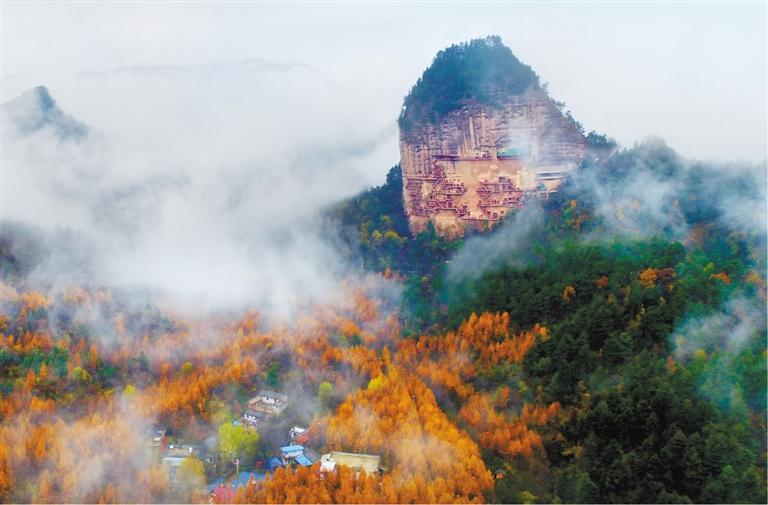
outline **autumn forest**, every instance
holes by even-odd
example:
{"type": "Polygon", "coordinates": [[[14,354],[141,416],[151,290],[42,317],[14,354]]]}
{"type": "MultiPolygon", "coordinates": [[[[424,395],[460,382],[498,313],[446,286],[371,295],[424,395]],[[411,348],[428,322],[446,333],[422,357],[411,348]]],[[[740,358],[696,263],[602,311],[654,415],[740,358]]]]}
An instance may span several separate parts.
{"type": "MultiPolygon", "coordinates": [[[[559,156],[587,153],[558,173],[540,170],[524,192],[503,175],[477,189],[479,205],[505,209],[481,220],[450,198],[468,191],[458,179],[446,186],[440,167],[433,176],[376,165],[377,185],[361,184],[357,167],[374,148],[362,140],[322,150],[333,125],[303,130],[304,115],[279,135],[292,138],[290,149],[260,147],[265,161],[241,163],[228,157],[239,135],[250,148],[260,130],[280,129],[254,112],[220,145],[193,150],[205,135],[189,134],[155,167],[127,144],[118,150],[96,130],[63,112],[44,86],[36,87],[5,108],[16,137],[7,136],[9,176],[84,212],[92,243],[76,227],[79,216],[4,183],[12,211],[0,224],[0,503],[766,503],[766,165],[693,161],[655,137],[625,148],[603,133],[589,132],[547,94],[547,87],[494,36],[442,50],[405,99],[399,122],[415,139],[475,107],[505,107],[533,89],[530,108],[547,112],[545,130],[566,138],[539,142],[559,156]],[[434,226],[440,213],[461,215],[462,234],[449,236],[434,226]],[[37,213],[67,224],[45,227],[23,217],[37,213]],[[485,200],[490,186],[509,194],[502,202],[485,200]],[[209,149],[222,165],[197,157],[209,149]],[[287,163],[285,152],[296,149],[296,161],[287,163]]],[[[151,80],[166,91],[151,107],[180,92],[172,79],[252,79],[247,86],[297,72],[319,90],[345,86],[309,65],[252,59],[241,63],[121,68],[85,76],[109,84],[111,79],[151,80]]],[[[462,159],[470,165],[528,163],[523,153],[499,147],[462,159]]],[[[285,105],[309,116],[327,104],[313,95],[311,102],[285,105]]],[[[185,101],[182,128],[158,125],[182,137],[196,111],[185,101]]],[[[212,118],[241,106],[228,104],[205,110],[212,118]]],[[[127,111],[117,122],[143,119],[140,111],[127,111]]],[[[461,156],[439,154],[445,166],[461,156]]]]}
{"type": "MultiPolygon", "coordinates": [[[[708,216],[697,194],[675,195],[680,218],[691,228],[682,242],[666,238],[663,231],[654,237],[616,239],[590,199],[569,198],[566,192],[546,204],[530,249],[512,258],[501,253],[480,277],[454,276],[449,260],[472,243],[446,243],[429,230],[413,238],[401,233],[402,219],[389,197],[399,191],[394,170],[387,183],[332,210],[340,225],[357,227],[359,253],[371,267],[366,277],[342,283],[345,303],[300,308],[290,323],[268,324],[254,311],[194,318],[163,307],[162,301],[136,303],[134,295],[98,286],[57,286],[45,291],[26,288],[21,229],[3,243],[4,287],[0,379],[0,493],[4,501],[65,502],[116,502],[209,501],[206,483],[234,470],[224,448],[225,440],[238,454],[240,468],[251,467],[275,452],[283,439],[270,428],[249,438],[224,435],[222,428],[242,416],[244,400],[262,386],[287,392],[294,399],[284,421],[309,426],[317,449],[381,455],[382,472],[373,475],[344,468],[328,476],[315,466],[279,467],[262,482],[245,485],[228,498],[238,502],[592,502],[761,502],[765,500],[765,291],[765,264],[758,251],[765,237],[726,227],[708,216]],[[151,435],[157,426],[166,427],[168,440],[210,446],[204,463],[182,465],[172,481],[151,435]],[[377,297],[388,282],[404,286],[398,299],[377,297]]],[[[648,155],[670,157],[672,171],[684,170],[672,150],[654,144],[618,154],[613,164],[648,155]]],[[[646,212],[638,201],[621,212],[646,212]]]]}

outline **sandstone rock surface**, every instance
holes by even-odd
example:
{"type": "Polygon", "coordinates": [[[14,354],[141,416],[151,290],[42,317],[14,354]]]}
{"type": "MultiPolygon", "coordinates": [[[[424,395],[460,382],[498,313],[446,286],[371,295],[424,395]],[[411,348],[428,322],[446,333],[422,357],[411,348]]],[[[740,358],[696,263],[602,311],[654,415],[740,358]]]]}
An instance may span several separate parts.
{"type": "Polygon", "coordinates": [[[458,110],[452,111],[438,122],[426,122],[400,131],[400,149],[403,178],[404,203],[412,232],[419,233],[431,220],[439,234],[450,237],[461,236],[468,227],[482,227],[494,225],[512,209],[519,208],[530,198],[545,198],[554,191],[565,176],[577,167],[587,150],[587,142],[578,125],[539,87],[533,87],[521,94],[503,97],[494,105],[470,102],[458,110]]]}

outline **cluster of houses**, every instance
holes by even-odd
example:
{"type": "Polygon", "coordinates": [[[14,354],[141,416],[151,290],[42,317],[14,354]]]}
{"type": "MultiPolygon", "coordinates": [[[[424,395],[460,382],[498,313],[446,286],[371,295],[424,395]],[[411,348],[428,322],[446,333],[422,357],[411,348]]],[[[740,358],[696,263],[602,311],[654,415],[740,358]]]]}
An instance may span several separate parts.
{"type": "Polygon", "coordinates": [[[229,484],[222,478],[217,478],[207,486],[213,503],[230,503],[239,489],[252,483],[257,484],[266,479],[267,473],[273,471],[282,466],[311,466],[319,460],[321,462],[319,472],[334,472],[337,465],[344,465],[358,471],[364,471],[369,474],[383,473],[379,456],[373,455],[333,451],[320,457],[310,448],[299,444],[280,447],[280,457],[275,456],[270,458],[265,462],[258,462],[256,466],[263,469],[250,472],[240,472],[229,484]]]}
{"type": "MultiPolygon", "coordinates": [[[[332,472],[338,464],[369,473],[383,472],[379,456],[341,452],[332,452],[320,456],[308,445],[312,438],[312,432],[308,428],[294,426],[288,430],[289,444],[281,447],[277,453],[270,457],[256,461],[254,471],[240,471],[240,460],[229,461],[235,464],[236,470],[235,475],[229,478],[219,477],[212,480],[207,486],[212,502],[224,503],[231,502],[239,488],[247,486],[251,482],[257,483],[264,480],[267,474],[281,467],[311,466],[320,461],[320,472],[332,472]]],[[[162,461],[168,469],[171,482],[175,484],[177,480],[175,475],[185,458],[194,457],[215,468],[215,461],[222,456],[217,453],[214,440],[201,446],[184,444],[168,444],[165,429],[157,429],[152,432],[151,446],[158,449],[166,448],[162,461]]],[[[288,395],[262,389],[258,394],[249,400],[241,418],[232,424],[240,424],[255,429],[265,424],[272,417],[283,413],[288,405],[288,395]]]]}
{"type": "Polygon", "coordinates": [[[230,502],[239,488],[246,486],[251,482],[257,483],[264,480],[267,474],[281,467],[311,466],[321,459],[319,455],[312,449],[306,445],[310,440],[310,430],[295,425],[289,431],[288,435],[291,443],[280,448],[278,453],[264,460],[256,461],[254,472],[237,471],[237,476],[228,483],[222,478],[215,479],[207,487],[213,501],[220,503],[230,502]]]}

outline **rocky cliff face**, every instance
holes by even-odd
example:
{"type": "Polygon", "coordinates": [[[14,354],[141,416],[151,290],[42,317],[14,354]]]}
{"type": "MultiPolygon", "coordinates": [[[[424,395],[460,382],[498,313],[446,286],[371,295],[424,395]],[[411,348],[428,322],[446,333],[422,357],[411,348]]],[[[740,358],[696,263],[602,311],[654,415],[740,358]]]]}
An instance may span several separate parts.
{"type": "Polygon", "coordinates": [[[586,140],[574,121],[566,117],[542,89],[534,88],[522,94],[503,98],[494,106],[471,102],[459,110],[453,111],[436,123],[425,123],[400,132],[401,165],[403,173],[404,202],[413,233],[423,230],[430,219],[441,236],[459,236],[468,226],[481,227],[495,224],[511,209],[522,207],[527,198],[546,198],[586,154],[586,140]]]}
{"type": "Polygon", "coordinates": [[[578,124],[549,97],[532,68],[518,60],[497,36],[492,36],[451,46],[439,52],[406,97],[399,119],[401,160],[405,209],[413,232],[420,232],[431,221],[442,236],[459,236],[469,227],[483,228],[498,222],[512,209],[519,208],[530,198],[546,198],[578,164],[587,152],[587,141],[578,124]]]}

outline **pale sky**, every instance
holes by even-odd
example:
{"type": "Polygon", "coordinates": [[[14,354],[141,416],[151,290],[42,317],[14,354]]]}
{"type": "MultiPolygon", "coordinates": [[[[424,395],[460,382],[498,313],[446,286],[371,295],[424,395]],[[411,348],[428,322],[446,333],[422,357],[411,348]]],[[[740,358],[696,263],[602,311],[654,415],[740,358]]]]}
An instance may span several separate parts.
{"type": "MultiPolygon", "coordinates": [[[[89,95],[117,93],[117,87],[86,74],[124,67],[236,64],[250,58],[305,64],[314,70],[313,78],[339,84],[337,96],[322,95],[345,119],[361,117],[360,131],[381,132],[388,139],[379,159],[394,163],[398,159],[396,133],[391,127],[404,96],[437,51],[453,43],[497,33],[521,60],[531,65],[550,86],[552,97],[564,102],[586,129],[605,132],[627,147],[649,135],[660,136],[686,156],[703,159],[763,161],[766,157],[766,3],[698,3],[548,3],[444,3],[392,4],[330,3],[311,4],[233,3],[229,4],[173,3],[108,4],[104,3],[33,4],[5,2],[2,23],[2,100],[6,100],[37,84],[46,84],[65,110],[92,122],[99,112],[89,109],[89,95]]],[[[228,95],[227,82],[222,80],[212,96],[228,95]]],[[[257,103],[274,97],[255,94],[249,98],[257,103]]],[[[372,181],[385,167],[369,167],[372,181]]]]}

